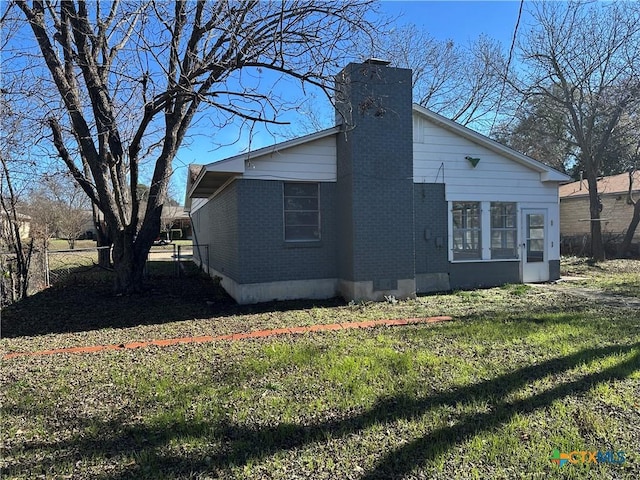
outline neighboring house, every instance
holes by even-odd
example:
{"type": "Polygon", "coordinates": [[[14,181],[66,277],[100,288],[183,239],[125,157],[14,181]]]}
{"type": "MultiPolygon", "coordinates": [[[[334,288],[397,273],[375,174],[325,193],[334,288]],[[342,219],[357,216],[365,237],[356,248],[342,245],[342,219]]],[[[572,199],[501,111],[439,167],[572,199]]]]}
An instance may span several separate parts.
{"type": "Polygon", "coordinates": [[[196,250],[195,257],[240,304],[278,299],[343,297],[349,300],[380,300],[387,296],[402,298],[428,292],[521,282],[536,282],[558,279],[560,270],[558,185],[569,177],[420,106],[412,105],[411,70],[388,67],[386,62],[370,60],[362,64],[349,64],[337,78],[337,119],[346,119],[336,127],[207,165],[190,167],[187,188],[187,208],[191,213],[195,238],[199,244],[208,244],[208,258],[199,258],[196,250]]]}
{"type": "Polygon", "coordinates": [[[83,233],[81,237],[85,239],[97,239],[97,230],[93,218],[93,210],[87,210],[85,211],[87,218],[83,225],[81,229],[83,233]]]}
{"type": "MultiPolygon", "coordinates": [[[[21,240],[25,240],[29,238],[31,231],[31,217],[25,214],[17,213],[18,228],[21,240]]],[[[7,214],[3,211],[0,217],[0,241],[8,235],[13,236],[13,234],[10,230],[11,223],[7,214]]]]}
{"type": "MultiPolygon", "coordinates": [[[[190,239],[192,234],[190,219],[183,206],[176,206],[164,205],[161,217],[161,232],[170,232],[172,239],[190,239]]],[[[83,226],[84,237],[91,239],[97,238],[97,231],[92,216],[92,210],[87,210],[90,219],[83,226]]],[[[146,203],[142,203],[140,208],[141,214],[144,214],[146,203]]]]}
{"type": "Polygon", "coordinates": [[[164,205],[163,208],[161,218],[161,227],[163,231],[168,231],[172,233],[172,238],[175,239],[182,238],[186,239],[192,237],[191,222],[187,212],[185,211],[185,207],[181,206],[174,206],[164,205]],[[177,232],[178,236],[175,234],[177,230],[181,230],[177,232]]]}
{"type": "MultiPolygon", "coordinates": [[[[627,229],[632,218],[634,206],[628,202],[629,180],[629,173],[623,173],[618,175],[603,177],[597,181],[598,194],[602,207],[600,218],[603,233],[607,239],[616,239],[620,241],[627,229]]],[[[586,179],[560,186],[560,204],[561,234],[563,241],[568,242],[574,239],[586,238],[590,233],[590,226],[589,189],[586,179]]],[[[633,176],[633,184],[632,195],[635,201],[640,199],[640,171],[634,171],[633,176]]],[[[640,242],[640,229],[637,229],[634,238],[635,242],[640,242]]]]}

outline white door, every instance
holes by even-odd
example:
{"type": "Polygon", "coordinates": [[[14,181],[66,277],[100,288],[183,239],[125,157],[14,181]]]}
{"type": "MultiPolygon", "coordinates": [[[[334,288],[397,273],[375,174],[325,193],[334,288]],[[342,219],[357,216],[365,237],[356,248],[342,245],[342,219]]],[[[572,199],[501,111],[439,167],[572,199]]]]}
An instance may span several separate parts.
{"type": "Polygon", "coordinates": [[[521,246],[522,248],[522,281],[526,283],[529,282],[541,282],[549,280],[549,275],[547,237],[547,212],[543,210],[522,209],[522,227],[524,242],[521,246]]]}

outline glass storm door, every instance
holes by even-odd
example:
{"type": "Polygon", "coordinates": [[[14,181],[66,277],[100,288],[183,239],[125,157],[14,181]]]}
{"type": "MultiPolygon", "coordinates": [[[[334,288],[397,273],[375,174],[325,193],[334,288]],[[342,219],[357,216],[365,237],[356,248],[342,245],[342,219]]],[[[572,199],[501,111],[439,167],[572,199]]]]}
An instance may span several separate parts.
{"type": "Polygon", "coordinates": [[[545,210],[532,210],[522,209],[522,222],[524,243],[522,245],[522,282],[542,282],[549,280],[549,273],[547,243],[547,228],[546,223],[547,215],[545,210]]]}

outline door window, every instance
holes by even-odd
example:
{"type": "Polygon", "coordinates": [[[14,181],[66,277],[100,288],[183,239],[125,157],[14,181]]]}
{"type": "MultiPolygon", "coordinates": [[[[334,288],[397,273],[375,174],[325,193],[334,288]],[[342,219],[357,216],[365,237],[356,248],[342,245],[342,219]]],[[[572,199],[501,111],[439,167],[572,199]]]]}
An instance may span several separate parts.
{"type": "Polygon", "coordinates": [[[527,214],[526,219],[527,217],[527,262],[531,263],[544,261],[544,251],[545,237],[544,214],[539,214],[527,214]]]}

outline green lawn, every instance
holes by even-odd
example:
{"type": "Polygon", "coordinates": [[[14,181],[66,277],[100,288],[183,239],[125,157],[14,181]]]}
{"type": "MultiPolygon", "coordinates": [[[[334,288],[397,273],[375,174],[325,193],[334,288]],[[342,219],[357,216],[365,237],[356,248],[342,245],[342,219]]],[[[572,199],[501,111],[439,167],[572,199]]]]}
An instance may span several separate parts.
{"type": "MultiPolygon", "coordinates": [[[[480,479],[636,479],[640,477],[640,311],[608,306],[558,290],[520,285],[426,297],[395,303],[292,302],[265,306],[235,307],[207,281],[195,277],[192,285],[180,287],[170,278],[175,296],[163,295],[161,278],[156,279],[156,290],[141,298],[110,298],[104,293],[75,292],[85,300],[86,327],[74,315],[55,304],[55,296],[71,295],[70,288],[44,292],[44,296],[3,312],[3,351],[33,350],[63,346],[112,343],[187,335],[217,334],[261,328],[446,314],[455,320],[444,324],[307,334],[299,336],[77,355],[63,355],[3,360],[1,381],[2,478],[171,479],[175,478],[480,479]],[[554,465],[549,459],[555,449],[563,453],[582,451],[625,452],[625,462],[554,465]],[[32,312],[26,327],[20,323],[32,312]]],[[[603,285],[623,284],[639,263],[626,262],[594,272],[591,267],[568,263],[562,266],[603,285]]]]}
{"type": "MultiPolygon", "coordinates": [[[[69,244],[67,240],[63,239],[50,239],[48,243],[48,249],[52,251],[61,250],[69,250],[69,244]]],[[[75,249],[81,249],[96,248],[96,240],[75,240],[75,249]]]]}
{"type": "Polygon", "coordinates": [[[580,276],[584,276],[585,279],[577,282],[580,286],[597,287],[611,294],[640,297],[640,261],[624,260],[613,260],[605,262],[593,264],[586,260],[574,257],[565,259],[564,268],[568,274],[580,276]]]}

